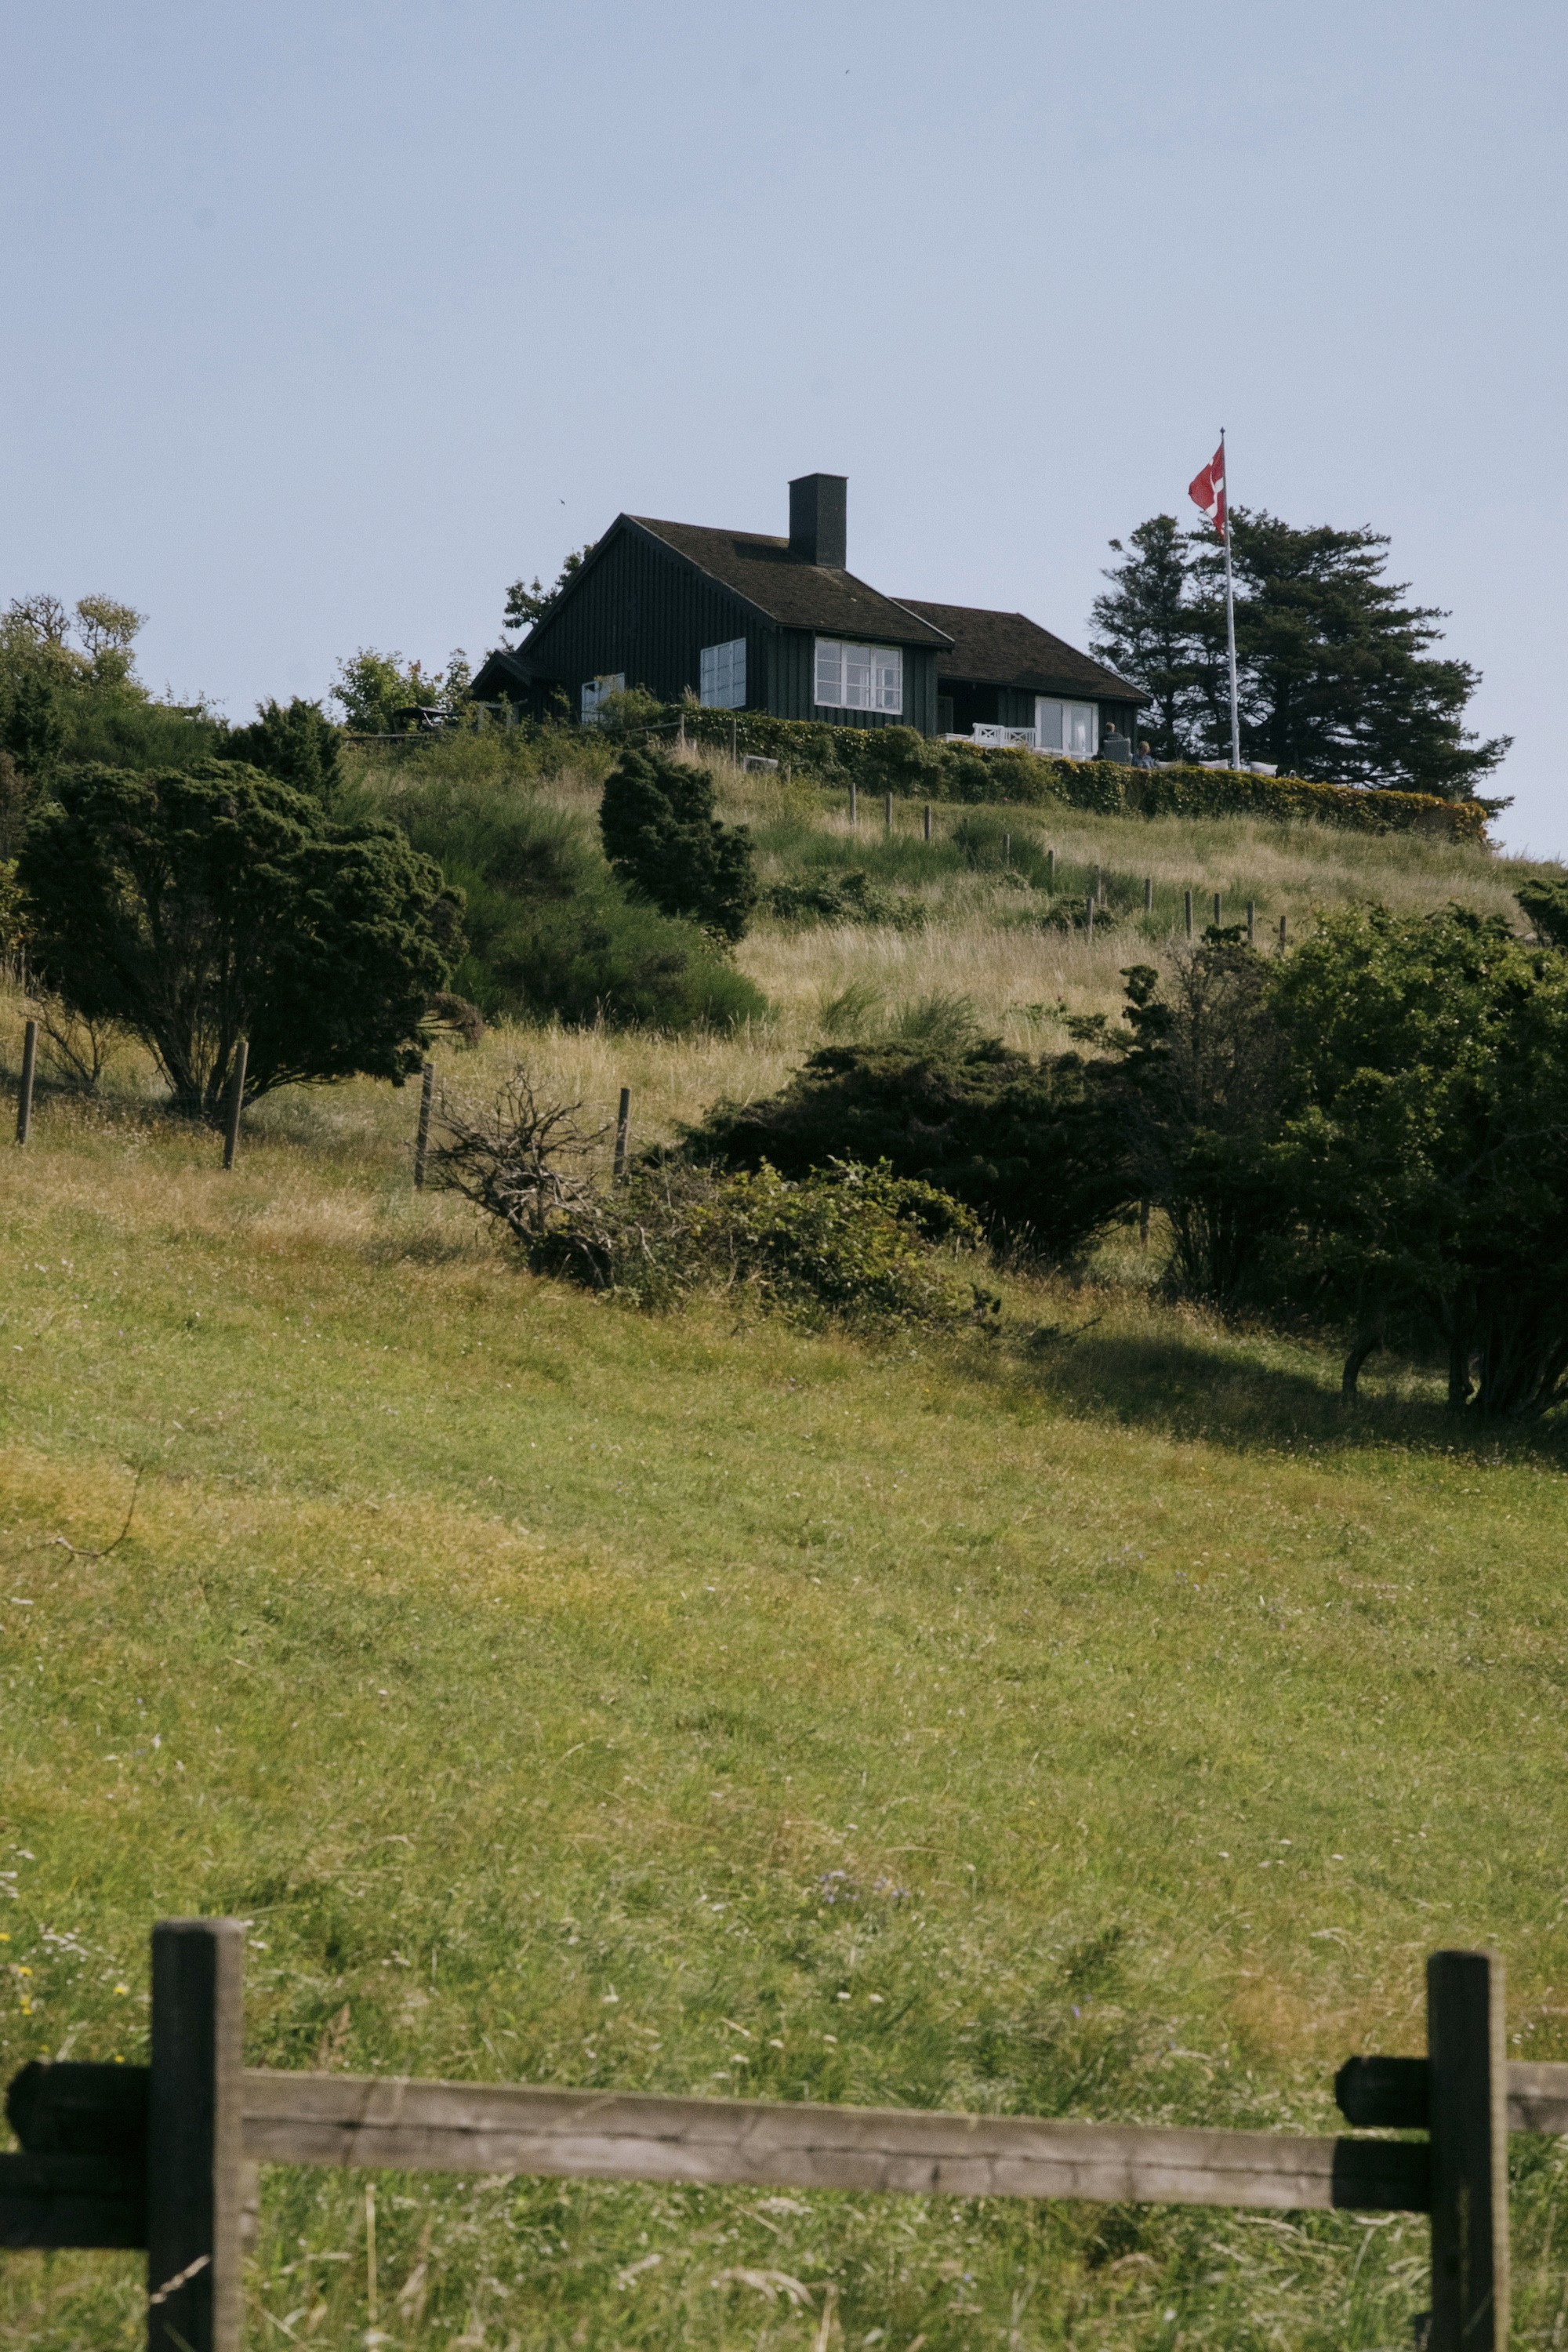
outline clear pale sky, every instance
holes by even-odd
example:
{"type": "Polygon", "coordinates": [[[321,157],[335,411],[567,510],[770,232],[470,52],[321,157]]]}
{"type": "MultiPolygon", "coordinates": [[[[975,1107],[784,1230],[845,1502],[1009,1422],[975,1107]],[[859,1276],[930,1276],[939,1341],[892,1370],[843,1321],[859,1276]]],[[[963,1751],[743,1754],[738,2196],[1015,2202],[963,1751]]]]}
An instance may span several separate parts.
{"type": "Polygon", "coordinates": [[[323,694],[340,656],[368,645],[432,659],[496,643],[507,582],[543,574],[622,509],[703,523],[784,530],[788,477],[818,468],[849,476],[849,562],[887,593],[1018,608],[1081,644],[1108,542],[1161,508],[1185,515],[1184,485],[1228,426],[1234,497],[1300,523],[1370,524],[1393,534],[1393,574],[1449,614],[1447,645],[1485,672],[1475,723],[1517,739],[1500,778],[1511,845],[1565,855],[1564,175],[1568,9],[1555,5],[1014,0],[0,0],[0,593],[110,592],[144,610],[143,674],[245,719],[262,695],[323,694]]]}

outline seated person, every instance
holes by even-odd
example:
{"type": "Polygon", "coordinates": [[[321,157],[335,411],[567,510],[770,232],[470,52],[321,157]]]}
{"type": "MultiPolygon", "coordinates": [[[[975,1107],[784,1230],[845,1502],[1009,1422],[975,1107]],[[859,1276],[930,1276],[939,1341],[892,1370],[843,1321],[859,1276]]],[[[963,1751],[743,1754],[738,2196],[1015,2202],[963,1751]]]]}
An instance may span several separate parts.
{"type": "Polygon", "coordinates": [[[1131,762],[1132,749],[1130,738],[1121,733],[1112,726],[1111,730],[1101,738],[1099,755],[1102,759],[1128,765],[1131,762]]]}
{"type": "Polygon", "coordinates": [[[1151,745],[1147,739],[1141,739],[1132,763],[1137,768],[1148,770],[1153,769],[1157,763],[1152,754],[1151,745]]]}

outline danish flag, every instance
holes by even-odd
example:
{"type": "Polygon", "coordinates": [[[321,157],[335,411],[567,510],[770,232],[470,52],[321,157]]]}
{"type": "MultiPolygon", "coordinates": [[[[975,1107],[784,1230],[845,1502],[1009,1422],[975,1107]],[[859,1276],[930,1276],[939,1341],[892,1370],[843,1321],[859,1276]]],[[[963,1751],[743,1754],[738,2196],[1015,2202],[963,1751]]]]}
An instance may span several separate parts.
{"type": "Polygon", "coordinates": [[[1222,541],[1226,536],[1227,516],[1224,441],[1214,457],[1194,478],[1189,487],[1189,496],[1214,525],[1222,541]]]}

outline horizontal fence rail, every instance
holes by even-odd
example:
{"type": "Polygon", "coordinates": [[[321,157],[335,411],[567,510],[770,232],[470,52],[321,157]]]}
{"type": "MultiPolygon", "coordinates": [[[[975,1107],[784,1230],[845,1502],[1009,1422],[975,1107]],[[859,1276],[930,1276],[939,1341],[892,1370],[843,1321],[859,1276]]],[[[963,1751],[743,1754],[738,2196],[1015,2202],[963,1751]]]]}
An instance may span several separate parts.
{"type": "Polygon", "coordinates": [[[738,2101],[247,2071],[243,2078],[243,2144],[248,2158],[277,2162],[964,2196],[1422,2211],[1428,2206],[1428,2150],[1417,2144],[1193,2129],[1143,2128],[969,2115],[738,2101]]]}
{"type": "Polygon", "coordinates": [[[1420,2326],[1425,2352],[1500,2352],[1508,2335],[1507,2130],[1568,2134],[1568,2064],[1506,2063],[1501,1961],[1488,1953],[1437,1952],[1427,1962],[1428,2055],[1349,2059],[1335,2080],[1337,2104],[1352,2127],[1426,2133],[1421,2140],[1105,2125],[1046,2119],[252,2070],[241,2065],[243,1930],[234,1920],[162,1922],[153,1931],[152,2063],[147,2068],[34,2061],[12,2080],[5,2105],[21,2152],[0,2155],[0,2247],[146,2248],[149,2352],[238,2352],[241,2239],[261,2162],[971,2197],[1430,2213],[1433,2308],[1420,2326]]]}

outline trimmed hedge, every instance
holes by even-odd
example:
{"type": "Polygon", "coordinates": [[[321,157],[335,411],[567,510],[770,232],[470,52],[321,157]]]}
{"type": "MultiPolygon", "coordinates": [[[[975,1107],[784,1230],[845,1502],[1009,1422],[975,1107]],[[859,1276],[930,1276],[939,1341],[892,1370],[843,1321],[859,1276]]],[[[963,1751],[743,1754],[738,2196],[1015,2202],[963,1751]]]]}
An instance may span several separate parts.
{"type": "Polygon", "coordinates": [[[1106,814],[1203,817],[1243,815],[1276,822],[1304,820],[1367,833],[1427,832],[1459,841],[1484,840],[1489,810],[1479,802],[1451,803],[1426,794],[1376,790],[1193,766],[1140,770],[1106,761],[1082,761],[921,738],[912,729],[841,727],[777,719],[767,714],[688,708],[683,714],[688,740],[777,760],[782,770],[843,790],[853,778],[862,789],[935,801],[1068,806],[1106,814]]]}

